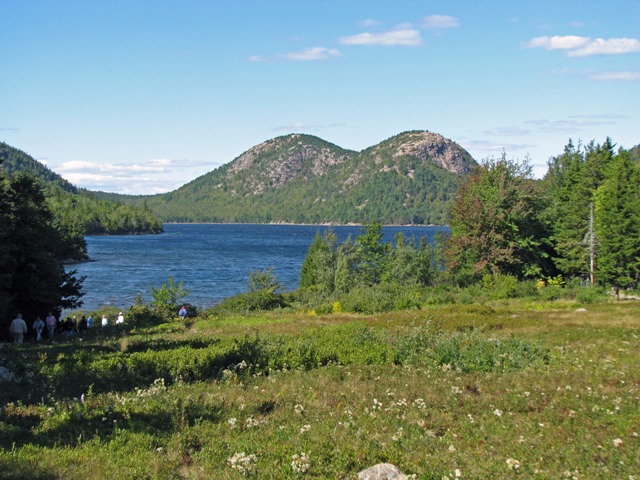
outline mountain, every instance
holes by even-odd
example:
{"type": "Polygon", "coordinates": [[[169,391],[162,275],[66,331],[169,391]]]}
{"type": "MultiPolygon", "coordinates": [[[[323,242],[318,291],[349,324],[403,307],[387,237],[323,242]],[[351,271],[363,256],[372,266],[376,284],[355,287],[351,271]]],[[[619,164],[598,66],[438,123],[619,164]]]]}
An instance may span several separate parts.
{"type": "Polygon", "coordinates": [[[278,223],[329,223],[442,224],[446,223],[446,210],[456,191],[461,178],[470,173],[477,163],[462,147],[438,134],[425,131],[412,131],[399,134],[361,152],[347,150],[312,135],[292,134],[271,139],[251,148],[232,161],[169,193],[151,196],[127,196],[100,194],[100,198],[111,198],[135,204],[145,204],[165,222],[278,223]]]}
{"type": "Polygon", "coordinates": [[[24,152],[0,141],[0,152],[1,166],[9,176],[24,172],[29,172],[39,179],[45,191],[47,202],[58,223],[69,231],[85,234],[120,234],[143,233],[161,233],[162,225],[154,214],[150,210],[113,201],[99,199],[87,190],[79,189],[24,152]]]}

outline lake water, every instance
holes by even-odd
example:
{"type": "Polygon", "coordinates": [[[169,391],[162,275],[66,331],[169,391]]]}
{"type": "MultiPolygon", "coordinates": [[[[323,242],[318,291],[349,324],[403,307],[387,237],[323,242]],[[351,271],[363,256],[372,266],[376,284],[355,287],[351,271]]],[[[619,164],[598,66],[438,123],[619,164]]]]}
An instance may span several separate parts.
{"type": "MultiPolygon", "coordinates": [[[[93,261],[69,266],[68,269],[76,269],[78,276],[86,276],[84,283],[83,309],[94,310],[103,305],[111,305],[123,309],[128,308],[137,294],[141,294],[148,303],[151,299],[150,286],[162,286],[171,275],[175,282],[183,282],[186,289],[190,292],[184,301],[204,308],[212,306],[223,299],[245,291],[249,272],[272,267],[273,273],[288,291],[298,287],[300,267],[316,233],[326,231],[326,226],[222,224],[166,224],[164,234],[140,236],[105,236],[87,237],[88,254],[93,261]]],[[[431,242],[436,232],[444,227],[383,227],[384,241],[392,241],[396,232],[402,231],[406,238],[427,236],[431,242]]],[[[332,227],[341,243],[350,235],[354,238],[363,232],[361,227],[338,226],[332,227]]]]}

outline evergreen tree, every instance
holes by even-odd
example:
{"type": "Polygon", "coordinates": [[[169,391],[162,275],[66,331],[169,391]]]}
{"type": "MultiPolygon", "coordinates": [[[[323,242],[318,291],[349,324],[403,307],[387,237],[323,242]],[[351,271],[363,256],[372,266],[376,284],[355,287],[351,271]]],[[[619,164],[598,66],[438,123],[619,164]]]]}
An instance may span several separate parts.
{"type": "Polygon", "coordinates": [[[637,168],[632,164],[628,152],[621,150],[612,160],[601,185],[597,191],[596,200],[596,231],[599,243],[596,272],[596,277],[599,281],[612,286],[618,291],[620,287],[628,287],[637,283],[640,275],[640,175],[637,168]]]}
{"type": "MultiPolygon", "coordinates": [[[[570,141],[563,154],[551,160],[548,172],[544,180],[550,207],[548,215],[554,226],[554,242],[557,255],[554,259],[555,264],[562,273],[569,276],[578,276],[586,274],[588,270],[588,250],[585,240],[589,227],[590,207],[593,197],[593,193],[590,185],[591,181],[587,181],[585,175],[585,155],[579,145],[576,149],[570,141]]],[[[591,180],[596,176],[593,169],[595,162],[592,162],[590,168],[592,172],[591,180]]]]}
{"type": "Polygon", "coordinates": [[[38,180],[29,174],[20,174],[7,179],[1,172],[0,185],[0,235],[2,247],[0,249],[0,299],[0,320],[4,324],[18,312],[22,313],[27,322],[33,321],[37,315],[44,316],[49,310],[58,313],[64,308],[74,308],[80,305],[82,279],[76,279],[73,272],[65,272],[62,262],[73,249],[64,234],[57,228],[38,180]]]}
{"type": "Polygon", "coordinates": [[[380,223],[367,225],[363,229],[363,234],[357,237],[356,242],[358,246],[358,253],[357,270],[361,283],[369,285],[380,283],[384,271],[386,267],[387,255],[390,250],[390,245],[382,243],[382,227],[380,223]]]}
{"type": "Polygon", "coordinates": [[[335,286],[336,264],[337,257],[335,247],[336,249],[337,236],[332,229],[329,229],[322,235],[318,232],[315,237],[302,264],[299,284],[301,288],[308,287],[314,287],[321,291],[329,294],[333,292],[335,286]]]}

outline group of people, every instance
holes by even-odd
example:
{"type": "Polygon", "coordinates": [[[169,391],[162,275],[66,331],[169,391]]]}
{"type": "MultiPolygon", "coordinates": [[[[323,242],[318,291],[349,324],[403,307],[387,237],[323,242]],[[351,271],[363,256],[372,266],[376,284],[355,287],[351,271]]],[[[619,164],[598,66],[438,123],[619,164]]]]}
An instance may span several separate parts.
{"type": "MultiPolygon", "coordinates": [[[[84,315],[78,320],[76,316],[57,319],[50,311],[44,321],[38,316],[32,325],[32,330],[36,342],[43,340],[45,329],[49,339],[52,339],[56,333],[71,337],[76,333],[80,333],[94,327],[94,320],[91,314],[87,317],[84,315]]],[[[11,323],[9,328],[10,334],[14,343],[23,343],[25,338],[29,331],[26,321],[19,312],[11,323]]],[[[116,324],[124,324],[124,313],[120,311],[115,321],[116,324]]],[[[105,327],[109,325],[109,320],[107,315],[103,315],[101,321],[101,326],[105,327]]]]}

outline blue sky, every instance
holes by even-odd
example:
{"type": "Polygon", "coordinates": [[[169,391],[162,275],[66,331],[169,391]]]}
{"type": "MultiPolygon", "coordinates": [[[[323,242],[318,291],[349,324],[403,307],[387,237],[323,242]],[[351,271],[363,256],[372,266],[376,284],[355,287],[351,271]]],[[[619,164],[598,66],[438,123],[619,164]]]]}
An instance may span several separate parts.
{"type": "Polygon", "coordinates": [[[561,153],[569,140],[601,143],[609,135],[618,146],[629,148],[640,143],[640,2],[636,0],[405,1],[393,0],[264,0],[192,1],[133,0],[1,0],[0,7],[0,140],[31,154],[76,185],[90,189],[135,194],[167,192],[230,161],[254,145],[277,136],[295,132],[313,134],[347,149],[362,150],[405,130],[430,130],[458,142],[478,160],[501,155],[520,160],[528,157],[537,177],[544,174],[548,158],[561,153]]]}

